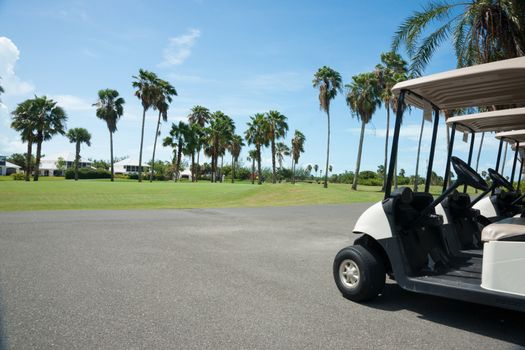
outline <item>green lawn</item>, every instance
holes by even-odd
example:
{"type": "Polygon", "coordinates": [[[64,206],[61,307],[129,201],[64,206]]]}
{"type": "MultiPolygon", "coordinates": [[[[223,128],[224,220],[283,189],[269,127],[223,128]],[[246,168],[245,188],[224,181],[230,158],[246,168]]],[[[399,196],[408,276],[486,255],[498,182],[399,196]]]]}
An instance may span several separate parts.
{"type": "Polygon", "coordinates": [[[355,202],[373,202],[383,199],[378,187],[360,186],[358,191],[350,191],[350,185],[330,184],[327,190],[320,184],[300,183],[293,185],[286,183],[274,185],[270,184],[256,185],[249,183],[222,183],[213,184],[208,182],[190,183],[157,182],[117,181],[112,183],[107,180],[81,180],[77,182],[58,178],[43,178],[38,182],[13,181],[8,177],[0,177],[0,211],[43,210],[86,209],[136,209],[181,208],[232,207],[244,207],[350,203],[355,202]]]}

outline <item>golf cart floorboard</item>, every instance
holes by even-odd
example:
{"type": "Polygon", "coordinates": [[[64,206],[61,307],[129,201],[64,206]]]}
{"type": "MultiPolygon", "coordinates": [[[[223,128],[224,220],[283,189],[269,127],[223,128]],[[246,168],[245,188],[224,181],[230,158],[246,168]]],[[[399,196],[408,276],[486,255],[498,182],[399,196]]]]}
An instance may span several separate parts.
{"type": "Polygon", "coordinates": [[[495,291],[488,290],[481,287],[482,258],[472,256],[467,259],[458,259],[455,263],[456,267],[444,270],[439,273],[427,274],[423,276],[413,277],[408,278],[407,289],[416,292],[483,304],[525,312],[525,297],[518,295],[495,291]]]}

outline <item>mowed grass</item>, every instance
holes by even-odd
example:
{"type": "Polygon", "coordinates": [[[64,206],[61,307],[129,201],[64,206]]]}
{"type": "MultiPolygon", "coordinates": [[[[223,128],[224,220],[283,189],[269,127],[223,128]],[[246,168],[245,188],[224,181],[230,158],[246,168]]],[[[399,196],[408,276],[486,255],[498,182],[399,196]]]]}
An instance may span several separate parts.
{"type": "Polygon", "coordinates": [[[288,183],[255,185],[248,183],[218,183],[214,184],[207,182],[190,183],[156,182],[117,181],[113,183],[105,180],[81,180],[76,182],[69,180],[55,181],[44,177],[43,181],[34,182],[14,181],[0,181],[0,211],[46,210],[105,209],[135,209],[180,208],[237,207],[249,207],[347,203],[358,202],[373,202],[381,199],[382,195],[377,187],[363,187],[358,191],[351,191],[349,185],[330,184],[327,190],[320,184],[300,183],[293,185],[288,183]]]}
{"type": "MultiPolygon", "coordinates": [[[[249,182],[235,183],[218,183],[200,182],[196,183],[184,182],[143,182],[119,180],[113,183],[107,180],[81,180],[77,182],[60,178],[43,178],[38,182],[13,181],[7,177],[0,177],[0,211],[61,210],[96,209],[138,209],[183,208],[247,207],[329,204],[341,204],[359,202],[373,202],[381,200],[383,196],[379,187],[367,186],[360,186],[358,191],[350,191],[350,185],[340,184],[330,184],[327,190],[321,184],[311,183],[298,183],[294,185],[288,183],[253,185],[249,182]]],[[[439,190],[436,186],[433,190],[436,194],[439,190]]]]}

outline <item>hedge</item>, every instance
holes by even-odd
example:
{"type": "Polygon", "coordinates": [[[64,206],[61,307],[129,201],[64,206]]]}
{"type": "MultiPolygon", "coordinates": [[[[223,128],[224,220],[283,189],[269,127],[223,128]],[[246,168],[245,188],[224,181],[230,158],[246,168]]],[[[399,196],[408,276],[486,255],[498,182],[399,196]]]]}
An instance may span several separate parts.
{"type": "MultiPolygon", "coordinates": [[[[78,172],[78,178],[81,179],[107,179],[111,178],[111,176],[110,172],[103,169],[97,169],[97,170],[89,168],[81,168],[78,172]]],[[[65,178],[68,179],[75,179],[75,174],[74,169],[67,169],[65,173],[65,178]]]]}

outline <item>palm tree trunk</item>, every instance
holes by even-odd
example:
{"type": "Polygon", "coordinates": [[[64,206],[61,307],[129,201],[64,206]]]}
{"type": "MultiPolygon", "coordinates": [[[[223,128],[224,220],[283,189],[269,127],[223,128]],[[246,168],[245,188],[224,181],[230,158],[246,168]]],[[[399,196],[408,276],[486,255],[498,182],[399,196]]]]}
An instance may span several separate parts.
{"type": "Polygon", "coordinates": [[[294,184],[295,178],[294,160],[293,156],[292,155],[291,160],[292,160],[291,169],[292,174],[290,175],[292,176],[291,179],[292,184],[294,184]]]}
{"type": "Polygon", "coordinates": [[[262,184],[262,180],[261,163],[261,150],[259,145],[257,148],[257,154],[258,172],[258,184],[260,185],[262,184]]]}
{"type": "Polygon", "coordinates": [[[196,151],[192,150],[191,161],[191,172],[192,182],[195,182],[195,152],[196,151]]]}
{"type": "Polygon", "coordinates": [[[416,161],[415,173],[414,186],[414,191],[417,192],[418,190],[418,179],[419,181],[418,171],[420,158],[420,154],[422,138],[424,127],[425,118],[423,116],[422,118],[422,122],[421,124],[419,137],[417,154],[416,161]]]}
{"type": "Polygon", "coordinates": [[[255,158],[252,158],[252,177],[251,175],[252,181],[252,186],[255,182],[255,158]]]}
{"type": "Polygon", "coordinates": [[[114,163],[113,146],[113,142],[112,133],[110,130],[110,153],[111,171],[111,182],[115,181],[114,180],[114,163]]]}
{"type": "Polygon", "coordinates": [[[80,142],[78,141],[77,140],[76,145],[75,160],[74,164],[75,172],[75,181],[78,181],[78,172],[80,156],[80,142]]]}
{"type": "Polygon", "coordinates": [[[328,186],[328,173],[329,161],[330,141],[330,114],[328,109],[327,112],[327,150],[326,165],[326,169],[324,183],[324,188],[327,188],[328,186]]]}
{"type": "Polygon", "coordinates": [[[159,132],[160,126],[161,114],[160,110],[159,112],[158,119],[155,136],[154,140],[154,144],[152,158],[152,167],[150,171],[150,182],[154,181],[153,180],[153,168],[155,161],[155,156],[157,140],[159,132]]]}
{"type": "Polygon", "coordinates": [[[357,156],[356,165],[352,187],[353,190],[357,190],[357,181],[359,174],[361,159],[362,149],[364,138],[364,133],[366,125],[365,122],[362,121],[361,131],[360,135],[360,139],[358,148],[358,152],[357,156]]]}
{"type": "MultiPolygon", "coordinates": [[[[481,138],[479,147],[476,162],[476,173],[478,172],[478,168],[479,164],[480,156],[483,144],[485,132],[483,132],[481,138]]],[[[476,188],[475,193],[479,192],[478,191],[476,188]]]]}
{"type": "Polygon", "coordinates": [[[231,183],[234,183],[235,173],[235,163],[233,155],[232,156],[232,176],[231,183]]]}
{"type": "Polygon", "coordinates": [[[195,182],[198,182],[198,180],[200,169],[200,149],[198,149],[197,152],[197,160],[196,167],[195,182]]]}
{"type": "Polygon", "coordinates": [[[389,131],[390,117],[390,107],[388,101],[387,104],[387,112],[386,129],[385,148],[384,146],[385,151],[384,158],[384,170],[382,191],[384,192],[387,178],[387,168],[388,148],[389,131]]]}
{"type": "Polygon", "coordinates": [[[178,147],[177,162],[175,172],[176,170],[176,180],[174,181],[178,181],[180,178],[180,168],[182,149],[182,145],[179,141],[178,147]]]}
{"type": "Polygon", "coordinates": [[[138,181],[141,182],[142,182],[142,160],[143,144],[144,134],[145,120],[145,116],[146,110],[147,109],[143,108],[143,116],[142,120],[141,137],[140,145],[139,158],[139,163],[138,170],[139,172],[138,177],[138,181]]]}
{"type": "Polygon", "coordinates": [[[275,136],[271,138],[271,143],[272,161],[272,183],[275,184],[276,182],[276,176],[275,157],[275,136]]]}
{"type": "Polygon", "coordinates": [[[38,181],[39,175],[39,171],[41,155],[41,149],[43,140],[43,136],[39,135],[37,137],[37,148],[36,155],[35,168],[33,180],[36,181],[38,181]]]}
{"type": "Polygon", "coordinates": [[[26,168],[25,181],[30,181],[31,168],[32,152],[32,141],[33,140],[29,139],[28,142],[26,160],[26,168]]]}
{"type": "Polygon", "coordinates": [[[220,175],[220,182],[223,183],[223,163],[224,157],[222,154],[221,158],[221,162],[220,175]]]}

